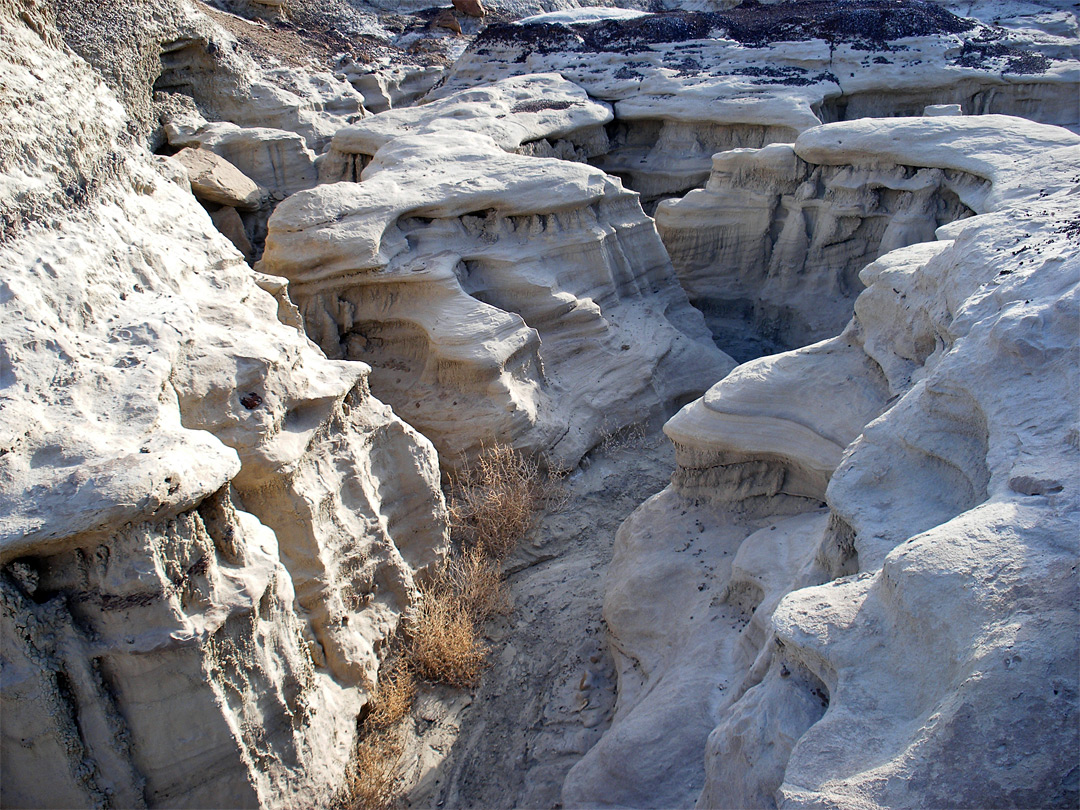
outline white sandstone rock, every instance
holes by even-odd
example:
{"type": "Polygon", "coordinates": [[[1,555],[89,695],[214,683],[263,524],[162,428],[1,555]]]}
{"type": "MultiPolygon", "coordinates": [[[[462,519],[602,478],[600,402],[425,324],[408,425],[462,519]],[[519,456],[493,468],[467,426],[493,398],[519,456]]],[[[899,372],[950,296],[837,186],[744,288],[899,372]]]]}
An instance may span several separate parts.
{"type": "Polygon", "coordinates": [[[442,128],[394,139],[379,149],[360,182],[325,185],[291,196],[273,214],[260,271],[287,277],[310,334],[329,356],[362,359],[373,365],[372,388],[436,443],[443,463],[451,466],[493,439],[547,455],[553,465],[572,465],[609,430],[649,417],[730,368],[731,362],[713,346],[699,314],[689,306],[675,280],[651,221],[642,213],[636,197],[600,171],[581,164],[509,154],[489,137],[443,123],[442,128]]]}
{"type": "Polygon", "coordinates": [[[1074,802],[1078,706],[1075,678],[1080,508],[1073,473],[1080,461],[1073,392],[1079,383],[1077,297],[1080,279],[1075,240],[1080,221],[1074,190],[1080,143],[1070,132],[1003,117],[947,117],[838,123],[808,131],[794,147],[799,156],[828,165],[907,165],[970,172],[988,181],[977,197],[984,213],[941,227],[938,240],[895,249],[864,268],[854,319],[840,338],[743,365],[665,427],[678,449],[674,485],[642,506],[620,530],[604,605],[620,667],[620,695],[612,728],[568,776],[563,797],[568,805],[651,807],[648,796],[665,796],[671,806],[689,806],[702,779],[697,807],[1059,806],[1074,802]],[[651,766],[656,729],[668,729],[663,748],[681,752],[668,770],[651,766]],[[685,763],[703,750],[704,774],[685,763]],[[657,631],[687,622],[694,621],[681,635],[657,631]],[[699,728],[714,722],[707,744],[699,728]]]}
{"type": "Polygon", "coordinates": [[[938,226],[993,208],[999,196],[1026,182],[1024,166],[1037,152],[1068,141],[1059,128],[988,115],[954,124],[955,116],[899,120],[886,131],[872,119],[815,128],[800,136],[792,146],[775,144],[758,150],[735,150],[714,155],[712,174],[706,188],[660,204],[656,212],[657,225],[687,295],[708,314],[721,345],[740,339],[724,324],[747,313],[764,339],[788,348],[819,340],[840,330],[861,287],[857,274],[866,263],[899,247],[932,240],[938,226]]]}
{"type": "Polygon", "coordinates": [[[229,162],[262,187],[283,197],[315,185],[317,181],[315,155],[306,145],[303,138],[295,133],[259,127],[241,127],[225,122],[208,123],[204,121],[196,126],[186,126],[172,122],[165,124],[169,145],[180,147],[197,147],[213,152],[229,162]]]}
{"type": "Polygon", "coordinates": [[[172,157],[186,168],[192,191],[196,197],[206,202],[251,210],[258,207],[263,196],[263,191],[258,185],[229,162],[210,151],[196,148],[184,148],[172,157]]]}
{"type": "Polygon", "coordinates": [[[607,149],[607,140],[601,127],[613,119],[609,106],[591,100],[581,88],[553,74],[517,77],[456,93],[420,106],[393,110],[369,117],[356,125],[339,130],[332,140],[330,152],[321,159],[320,176],[324,183],[345,180],[358,181],[361,171],[380,148],[394,139],[407,134],[435,133],[447,129],[459,129],[491,137],[502,149],[552,157],[550,144],[562,140],[581,161],[607,149]],[[536,150],[540,144],[547,146],[548,155],[536,150]]]}
{"type": "Polygon", "coordinates": [[[126,141],[124,111],[85,63],[72,56],[35,6],[0,0],[0,207],[5,225],[0,243],[0,525],[0,789],[4,806],[288,807],[334,799],[355,741],[357,718],[377,677],[380,650],[415,596],[414,579],[439,559],[447,538],[434,449],[367,392],[365,365],[327,360],[296,327],[276,282],[256,277],[167,165],[126,141]]]}
{"type": "Polygon", "coordinates": [[[636,19],[648,13],[631,9],[603,7],[596,8],[574,8],[533,15],[517,20],[516,24],[523,25],[539,23],[571,25],[608,20],[621,20],[636,19]]]}
{"type": "Polygon", "coordinates": [[[929,117],[958,115],[962,115],[962,105],[958,104],[939,104],[937,105],[929,105],[924,108],[923,115],[929,117]]]}
{"type": "Polygon", "coordinates": [[[430,91],[443,77],[446,68],[435,66],[402,65],[387,58],[374,65],[364,62],[359,63],[347,58],[338,64],[341,73],[355,90],[362,95],[364,108],[372,113],[382,113],[390,109],[409,106],[430,91]]]}
{"type": "Polygon", "coordinates": [[[66,42],[95,68],[124,104],[132,118],[132,128],[151,138],[155,147],[164,141],[158,114],[179,102],[189,106],[192,99],[208,120],[231,122],[244,128],[270,128],[299,134],[311,150],[320,152],[336,130],[363,116],[362,97],[346,80],[324,73],[284,67],[267,67],[257,62],[235,36],[213,20],[203,4],[185,0],[159,0],[153,3],[95,3],[90,0],[77,0],[57,6],[55,19],[66,42]]]}
{"type": "Polygon", "coordinates": [[[594,163],[641,192],[648,204],[702,185],[709,176],[711,155],[719,151],[793,141],[799,133],[824,122],[871,116],[919,115],[927,105],[960,103],[965,114],[1004,113],[1075,129],[1080,126],[1075,96],[1080,74],[1080,54],[1059,35],[1034,30],[1008,31],[958,19],[927,5],[884,9],[895,16],[876,33],[864,32],[866,22],[880,17],[831,8],[806,9],[796,4],[775,4],[760,11],[750,8],[707,14],[648,15],[586,23],[562,16],[528,25],[491,25],[474,41],[433,95],[438,97],[510,76],[555,72],[581,86],[593,98],[613,104],[617,126],[609,128],[611,151],[594,163]],[[874,39],[890,27],[894,31],[889,42],[874,39]]]}

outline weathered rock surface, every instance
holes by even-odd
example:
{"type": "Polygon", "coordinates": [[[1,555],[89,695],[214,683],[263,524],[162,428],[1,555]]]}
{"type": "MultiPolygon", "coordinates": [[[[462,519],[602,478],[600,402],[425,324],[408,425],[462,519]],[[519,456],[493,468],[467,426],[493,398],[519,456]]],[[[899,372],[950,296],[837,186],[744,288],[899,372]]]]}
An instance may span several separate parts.
{"type": "Polygon", "coordinates": [[[650,202],[700,186],[708,179],[712,154],[725,150],[793,141],[799,133],[820,123],[869,116],[918,115],[931,104],[960,103],[965,113],[1004,113],[1074,128],[1080,126],[1074,93],[1080,69],[1076,40],[1030,28],[1008,31],[961,18],[928,3],[863,3],[858,9],[821,2],[758,4],[722,12],[682,12],[599,19],[573,14],[555,15],[554,21],[488,26],[453,67],[437,95],[517,74],[557,72],[584,88],[591,97],[614,104],[616,125],[609,128],[612,149],[593,163],[618,176],[650,202]]]}
{"type": "Polygon", "coordinates": [[[801,158],[801,152],[786,144],[774,144],[758,150],[742,149],[719,153],[713,157],[713,172],[705,189],[691,191],[682,199],[662,201],[656,211],[657,226],[684,288],[693,302],[705,312],[721,345],[744,341],[747,324],[764,345],[789,348],[816,342],[840,331],[850,316],[854,300],[863,287],[857,275],[868,262],[897,247],[932,239],[937,227],[978,211],[987,182],[978,176],[948,168],[919,168],[888,164],[883,158],[866,165],[816,165],[801,158]]]}
{"type": "Polygon", "coordinates": [[[179,151],[174,157],[187,171],[192,191],[202,201],[225,206],[238,207],[250,210],[258,207],[264,193],[258,185],[229,162],[208,150],[193,148],[186,148],[179,151]]]}
{"type": "Polygon", "coordinates": [[[447,129],[459,129],[490,137],[504,150],[537,156],[565,158],[582,162],[607,150],[609,144],[602,126],[613,120],[609,105],[594,101],[579,87],[554,73],[511,78],[452,94],[419,106],[389,111],[340,130],[334,135],[329,152],[320,161],[320,179],[324,182],[359,181],[362,170],[381,147],[404,134],[438,133],[447,129]]]}
{"type": "Polygon", "coordinates": [[[607,554],[597,535],[657,467],[602,453],[575,485],[587,496],[512,559],[519,605],[493,633],[503,645],[468,728],[464,705],[417,708],[420,719],[461,728],[408,751],[415,798],[443,806],[553,805],[636,807],[1074,807],[1078,804],[1078,498],[1078,138],[1061,129],[983,113],[1007,112],[1076,129],[1076,10],[1062,2],[938,3],[986,24],[967,24],[922,3],[789,3],[725,12],[726,0],[686,0],[698,14],[574,8],[575,0],[491,0],[486,19],[553,11],[525,26],[489,28],[429,102],[411,110],[482,23],[456,15],[463,36],[430,27],[438,11],[419,1],[221,0],[216,5],[271,21],[245,24],[190,0],[49,4],[0,0],[0,741],[0,804],[7,806],[297,807],[333,805],[386,641],[447,543],[434,446],[372,395],[369,384],[442,448],[446,467],[495,437],[566,467],[617,427],[660,414],[725,378],[667,424],[678,462],[672,485],[643,505],[619,530],[604,602],[612,656],[599,648],[596,579],[607,554]],[[295,68],[254,46],[296,32],[296,19],[324,26],[311,39],[341,71],[295,68]],[[675,270],[718,331],[761,348],[826,340],[731,369],[677,282],[675,270]],[[144,149],[167,145],[247,175],[211,185],[144,149]],[[706,189],[656,209],[675,269],[639,199],[599,165],[641,191],[647,206],[708,181],[706,189]],[[271,208],[281,199],[261,273],[240,261],[258,257],[271,208]],[[746,316],[758,321],[752,342],[730,328],[746,316]],[[919,114],[933,117],[848,121],[866,114],[919,114]],[[361,119],[364,100],[389,114],[361,119]]]}
{"type": "Polygon", "coordinates": [[[286,199],[272,216],[261,271],[286,277],[310,335],[330,357],[362,358],[373,366],[372,388],[436,443],[444,464],[453,464],[495,439],[534,453],[545,453],[553,464],[571,466],[607,432],[657,413],[732,367],[731,361],[714,347],[702,320],[677,284],[651,220],[644,216],[635,196],[602,172],[582,164],[506,153],[489,136],[453,127],[453,117],[421,134],[405,134],[378,148],[360,183],[327,184],[286,199]]]}
{"type": "Polygon", "coordinates": [[[838,338],[743,365],[667,424],[678,462],[672,485],[642,506],[620,529],[604,600],[620,674],[620,695],[612,728],[568,776],[563,795],[567,806],[651,806],[746,807],[1066,807],[1077,802],[1077,543],[1080,511],[1075,484],[1080,452],[1076,422],[1080,210],[1074,197],[1080,139],[1068,132],[1004,116],[861,120],[809,129],[796,143],[795,153],[820,165],[893,165],[963,172],[986,180],[969,204],[984,213],[939,228],[936,240],[895,249],[864,268],[853,320],[838,338]]]}
{"type": "Polygon", "coordinates": [[[236,167],[259,185],[282,198],[315,185],[317,181],[316,157],[300,135],[282,130],[260,127],[242,127],[226,122],[209,123],[195,112],[180,116],[168,116],[165,126],[168,143],[175,147],[198,147],[216,154],[236,167]]]}
{"type": "Polygon", "coordinates": [[[328,73],[287,67],[263,67],[255,61],[232,34],[206,16],[204,5],[186,0],[135,0],[125,3],[77,1],[56,4],[57,25],[67,45],[92,65],[124,104],[131,118],[131,128],[150,139],[155,147],[165,140],[158,113],[168,108],[172,96],[193,98],[208,120],[229,122],[244,127],[271,128],[300,134],[309,148],[320,152],[336,130],[363,115],[362,97],[349,83],[328,73]]]}
{"type": "Polygon", "coordinates": [[[166,165],[127,140],[127,113],[86,64],[66,50],[48,15],[33,4],[0,1],[0,210],[4,215],[0,292],[0,672],[0,789],[4,806],[284,807],[329,802],[339,787],[383,644],[415,595],[414,578],[437,560],[445,543],[444,509],[432,446],[369,394],[364,364],[328,360],[301,334],[280,280],[256,277],[166,165]]]}

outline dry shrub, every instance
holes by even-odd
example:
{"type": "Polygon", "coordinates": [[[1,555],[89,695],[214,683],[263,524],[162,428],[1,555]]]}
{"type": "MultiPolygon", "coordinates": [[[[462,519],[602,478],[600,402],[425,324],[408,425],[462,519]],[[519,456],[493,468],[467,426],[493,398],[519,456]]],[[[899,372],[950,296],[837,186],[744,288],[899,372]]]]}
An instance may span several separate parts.
{"type": "Polygon", "coordinates": [[[485,556],[480,548],[474,547],[446,561],[443,574],[464,610],[477,624],[497,615],[508,613],[510,606],[500,566],[497,562],[485,556]]]}
{"type": "Polygon", "coordinates": [[[475,462],[464,465],[459,475],[452,481],[449,496],[451,530],[464,549],[476,547],[485,555],[497,561],[503,561],[531,528],[545,493],[537,463],[506,445],[497,444],[483,448],[475,462]]]}
{"type": "Polygon", "coordinates": [[[401,722],[410,713],[415,697],[417,688],[415,675],[409,666],[405,658],[400,655],[383,664],[379,677],[379,684],[371,702],[372,707],[365,721],[366,726],[375,729],[389,729],[401,722]]]}
{"type": "Polygon", "coordinates": [[[469,687],[476,683],[484,664],[486,651],[478,636],[476,624],[461,599],[445,579],[439,578],[435,582],[421,586],[421,598],[413,620],[408,649],[409,661],[421,678],[461,688],[469,687]]]}
{"type": "Polygon", "coordinates": [[[421,599],[413,618],[407,652],[409,663],[421,678],[461,688],[475,685],[485,664],[486,650],[480,639],[480,629],[484,621],[498,614],[509,612],[509,602],[499,564],[485,555],[478,545],[455,554],[443,563],[432,582],[421,586],[421,599]]]}
{"type": "Polygon", "coordinates": [[[604,427],[601,433],[602,438],[598,448],[603,452],[608,453],[637,448],[643,446],[648,435],[646,426],[640,423],[613,428],[604,427]]]}
{"type": "Polygon", "coordinates": [[[459,688],[475,686],[485,665],[486,649],[479,634],[485,620],[510,610],[500,564],[532,527],[541,504],[551,504],[555,478],[542,479],[537,464],[507,446],[497,444],[483,450],[479,458],[452,481],[449,497],[452,533],[456,548],[430,581],[419,585],[420,596],[408,623],[408,636],[395,642],[396,654],[384,664],[370,710],[362,725],[341,806],[350,810],[390,808],[396,802],[395,772],[403,751],[400,724],[411,711],[419,678],[459,688]]]}
{"type": "Polygon", "coordinates": [[[397,769],[403,750],[400,725],[411,710],[416,692],[416,679],[405,658],[399,654],[385,662],[381,669],[378,687],[370,699],[370,710],[362,722],[339,806],[343,810],[387,810],[395,805],[397,798],[395,787],[397,769]]]}
{"type": "Polygon", "coordinates": [[[394,730],[382,729],[365,735],[357,742],[347,776],[342,799],[338,804],[344,810],[387,810],[395,805],[397,797],[395,789],[396,771],[403,749],[399,734],[394,730]]]}

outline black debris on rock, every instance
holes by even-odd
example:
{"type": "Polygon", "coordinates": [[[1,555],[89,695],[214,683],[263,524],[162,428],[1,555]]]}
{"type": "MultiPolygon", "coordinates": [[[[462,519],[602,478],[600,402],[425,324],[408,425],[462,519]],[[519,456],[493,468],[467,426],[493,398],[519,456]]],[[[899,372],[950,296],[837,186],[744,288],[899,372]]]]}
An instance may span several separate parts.
{"type": "Polygon", "coordinates": [[[832,43],[844,42],[868,50],[883,50],[890,41],[909,37],[961,33],[975,28],[975,21],[958,17],[932,3],[919,0],[794,0],[785,3],[769,4],[749,0],[726,12],[664,12],[629,20],[610,20],[570,25],[547,23],[490,25],[471,46],[478,51],[495,46],[519,47],[540,54],[562,51],[631,53],[643,51],[653,44],[683,42],[721,36],[731,38],[749,47],[762,47],[774,42],[822,39],[832,43]]]}
{"type": "Polygon", "coordinates": [[[517,103],[510,111],[515,114],[526,113],[537,113],[545,111],[559,111],[567,109],[578,103],[566,100],[551,101],[539,100],[530,100],[517,103]]]}

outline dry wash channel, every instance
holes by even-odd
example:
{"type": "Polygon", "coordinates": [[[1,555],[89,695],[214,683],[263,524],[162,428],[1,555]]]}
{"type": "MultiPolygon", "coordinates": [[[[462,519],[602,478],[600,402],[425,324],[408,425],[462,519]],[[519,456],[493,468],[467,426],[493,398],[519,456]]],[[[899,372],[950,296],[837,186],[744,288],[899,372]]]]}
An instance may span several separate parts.
{"type": "Polygon", "coordinates": [[[545,15],[529,0],[492,1],[486,17],[352,3],[164,0],[119,3],[0,1],[0,803],[13,807],[330,807],[360,797],[434,807],[1074,807],[1077,801],[1078,318],[1077,23],[1070,5],[964,3],[965,18],[925,1],[752,4],[718,12],[559,8],[545,15]],[[450,550],[462,492],[443,493],[494,447],[562,478],[566,496],[504,561],[512,604],[501,608],[489,564],[450,550]],[[433,610],[485,600],[487,656],[469,639],[451,689],[429,654],[463,612],[433,610]],[[391,783],[380,789],[357,768],[371,754],[391,783]],[[374,741],[397,720],[403,734],[381,750],[374,741]],[[410,709],[404,655],[421,684],[410,709]]]}

